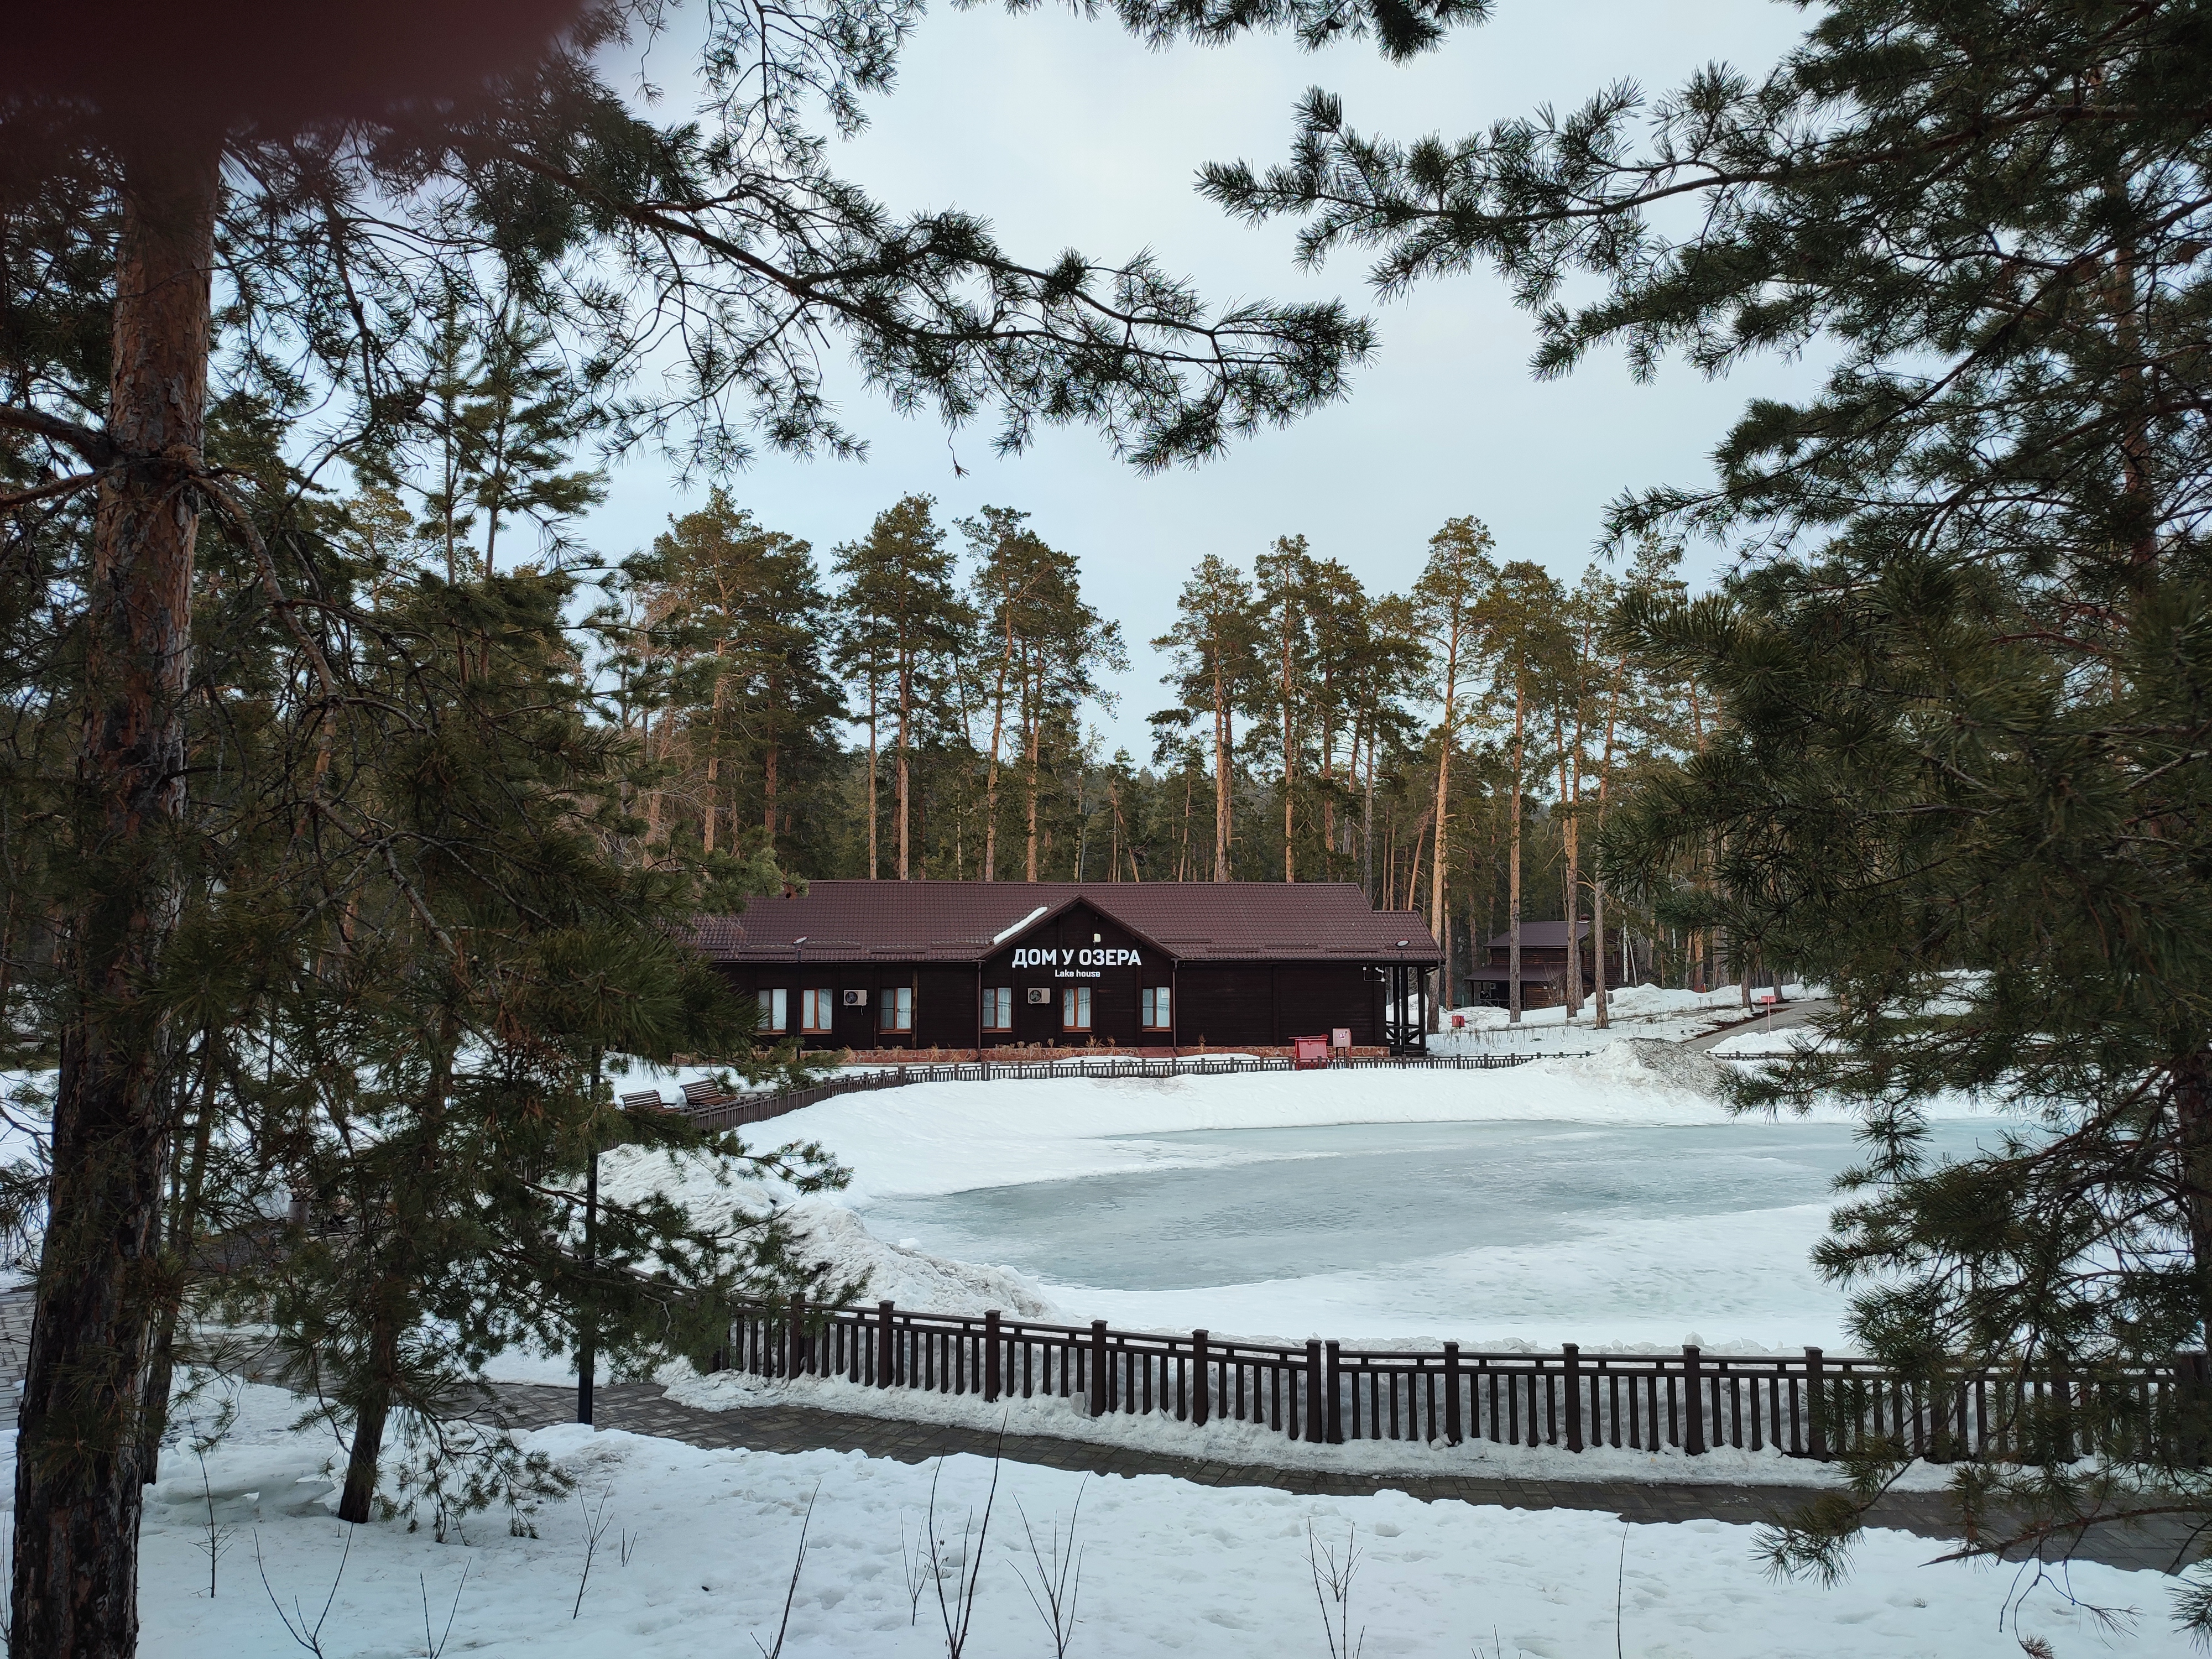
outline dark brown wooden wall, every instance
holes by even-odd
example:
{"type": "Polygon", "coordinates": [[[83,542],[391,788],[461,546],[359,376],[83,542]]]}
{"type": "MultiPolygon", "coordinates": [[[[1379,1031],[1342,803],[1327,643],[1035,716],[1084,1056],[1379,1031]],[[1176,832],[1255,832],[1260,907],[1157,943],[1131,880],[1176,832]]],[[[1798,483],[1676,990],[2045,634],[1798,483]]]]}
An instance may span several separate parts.
{"type": "Polygon", "coordinates": [[[1178,1021],[1180,1041],[1188,1046],[1279,1045],[1302,1036],[1327,1036],[1338,1027],[1348,1028],[1356,1047],[1382,1043],[1383,988],[1369,975],[1362,963],[1185,963],[1177,975],[1182,1003],[1178,1021]]]}
{"type": "Polygon", "coordinates": [[[826,986],[836,993],[835,1028],[830,1036],[806,1036],[807,1048],[971,1048],[975,1046],[979,1012],[975,970],[957,965],[801,963],[793,965],[724,964],[722,970],[742,995],[779,987],[787,990],[793,1036],[801,1018],[801,989],[826,986]],[[886,1034],[879,1029],[883,990],[902,985],[915,988],[915,1030],[909,1034],[886,1034]],[[842,992],[859,988],[870,993],[866,1007],[844,1007],[842,992]]]}
{"type": "Polygon", "coordinates": [[[978,969],[957,965],[876,963],[726,964],[722,969],[743,995],[779,987],[787,990],[794,1030],[800,1016],[800,991],[823,985],[837,993],[833,1035],[807,1038],[809,1047],[973,1048],[983,1043],[1055,1046],[1084,1039],[1062,1031],[1060,993],[1067,985],[1088,985],[1093,991],[1092,1042],[1124,1048],[1165,1045],[1170,1034],[1146,1032],[1139,1025],[1142,988],[1172,984],[1176,1004],[1174,1041],[1182,1046],[1273,1046],[1347,1027],[1356,1046],[1382,1042],[1385,989],[1378,975],[1359,963],[1209,963],[1172,965],[1164,954],[1082,904],[998,951],[978,969]],[[1016,950],[1075,951],[1079,960],[1066,966],[1084,973],[1079,953],[1087,950],[1137,950],[1141,964],[1098,967],[1096,978],[1061,978],[1060,964],[1012,966],[1016,950]],[[1015,1030],[1011,1036],[980,1031],[980,990],[1000,984],[1014,988],[1015,1030]],[[900,984],[915,990],[915,1028],[909,1036],[894,1036],[879,1030],[881,993],[900,984]],[[841,993],[854,987],[869,991],[867,1007],[846,1008],[841,993]],[[1050,993],[1047,1003],[1031,1007],[1024,993],[1034,985],[1050,993]]]}
{"type": "Polygon", "coordinates": [[[985,962],[978,987],[1011,986],[1014,989],[1015,1029],[1012,1037],[993,1033],[986,1040],[991,1044],[1053,1045],[1085,1041],[1081,1036],[1062,1032],[1060,991],[1069,986],[1089,986],[1093,994],[1091,1042],[1123,1047],[1166,1043],[1168,1036],[1140,1030],[1140,991],[1144,987],[1171,983],[1170,963],[1164,954],[1085,905],[1079,903],[1009,943],[985,962]],[[1017,952],[1035,950],[1076,952],[1078,959],[1065,969],[1080,977],[1062,977],[1060,966],[1012,965],[1017,952]],[[1091,968],[1080,964],[1082,951],[1133,949],[1140,954],[1141,964],[1091,968]],[[1031,1007],[1025,994],[1033,986],[1051,993],[1046,1004],[1031,1007]]]}

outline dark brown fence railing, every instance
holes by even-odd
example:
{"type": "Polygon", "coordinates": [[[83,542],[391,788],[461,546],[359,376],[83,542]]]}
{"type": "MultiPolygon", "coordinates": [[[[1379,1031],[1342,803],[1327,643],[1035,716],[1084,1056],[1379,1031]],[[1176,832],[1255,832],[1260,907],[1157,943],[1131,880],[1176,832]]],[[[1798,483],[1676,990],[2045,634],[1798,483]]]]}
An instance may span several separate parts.
{"type": "Polygon", "coordinates": [[[2179,1388],[2203,1388],[2202,1356],[2181,1356],[2176,1365],[2089,1380],[1992,1373],[1967,1376],[1936,1396],[1865,1360],[1826,1355],[1816,1347],[1787,1357],[1711,1356],[1687,1346],[1678,1354],[1504,1353],[1351,1350],[1316,1340],[1301,1347],[1218,1340],[1202,1330],[1185,1336],[1009,1321],[996,1312],[963,1316],[904,1311],[884,1301],[873,1309],[749,1308],[733,1322],[726,1364],[761,1376],[838,1378],[859,1386],[1001,1399],[1060,1398],[1094,1417],[1121,1413],[1160,1416],[1201,1428],[1211,1421],[1245,1423],[1292,1440],[1338,1443],[1361,1440],[1619,1449],[1699,1455],[1723,1446],[1822,1460],[1887,1437],[1921,1457],[2006,1460],[2027,1431],[2069,1456],[2088,1453],[2088,1425],[2139,1418],[2146,1451],[2179,1388]]]}
{"type": "MultiPolygon", "coordinates": [[[[975,1062],[902,1065],[843,1075],[813,1085],[761,1095],[686,1102],[682,1109],[702,1127],[720,1131],[765,1121],[842,1094],[927,1083],[1074,1078],[1152,1079],[1295,1070],[1298,1064],[1289,1057],[1215,1056],[1137,1058],[1021,1062],[975,1062]]],[[[1326,1069],[1421,1069],[1485,1071],[1511,1068],[1537,1060],[1578,1057],[1567,1054],[1477,1055],[1348,1056],[1331,1058],[1326,1069]]]]}

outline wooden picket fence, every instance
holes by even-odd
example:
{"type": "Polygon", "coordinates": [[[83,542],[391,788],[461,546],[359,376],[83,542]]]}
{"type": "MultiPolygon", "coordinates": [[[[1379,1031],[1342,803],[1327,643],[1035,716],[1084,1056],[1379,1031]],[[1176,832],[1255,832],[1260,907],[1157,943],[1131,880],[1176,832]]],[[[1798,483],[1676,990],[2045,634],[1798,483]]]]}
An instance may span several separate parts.
{"type": "MultiPolygon", "coordinates": [[[[1082,1059],[1078,1060],[908,1064],[850,1073],[802,1087],[746,1097],[713,1096],[695,1085],[681,1107],[701,1128],[724,1130],[763,1121],[842,1094],[928,1083],[1080,1078],[1148,1079],[1292,1071],[1297,1063],[1286,1056],[1212,1056],[1162,1058],[1082,1059]]],[[[1332,1056],[1326,1069],[1408,1069],[1486,1071],[1512,1068],[1538,1059],[1557,1059],[1571,1055],[1477,1054],[1466,1055],[1332,1056]]]]}
{"type": "Polygon", "coordinates": [[[913,1312],[896,1308],[811,1310],[800,1302],[749,1307],[734,1321],[724,1364],[761,1376],[838,1378],[855,1385],[1000,1399],[1059,1398],[1097,1418],[1120,1413],[1164,1417],[1200,1430],[1212,1421],[1246,1423],[1291,1439],[1334,1444],[1361,1440],[1617,1449],[1698,1455],[1721,1446],[1823,1460],[1886,1437],[1936,1460],[2013,1458],[2027,1434],[2069,1457],[2088,1453],[2090,1421],[2110,1424],[2115,1404],[2140,1418],[2146,1455],[2185,1389],[2201,1402],[2208,1373],[2203,1354],[2179,1355],[2173,1366],[2088,1380],[1994,1373],[1966,1376],[1939,1395],[1867,1362],[1808,1348],[1795,1356],[1718,1357],[1686,1346],[1677,1354],[1583,1354],[1575,1344],[1545,1353],[1359,1350],[1316,1339],[1301,1347],[1218,1340],[1201,1330],[1186,1336],[1009,1321],[995,1310],[972,1316],[913,1312]]]}

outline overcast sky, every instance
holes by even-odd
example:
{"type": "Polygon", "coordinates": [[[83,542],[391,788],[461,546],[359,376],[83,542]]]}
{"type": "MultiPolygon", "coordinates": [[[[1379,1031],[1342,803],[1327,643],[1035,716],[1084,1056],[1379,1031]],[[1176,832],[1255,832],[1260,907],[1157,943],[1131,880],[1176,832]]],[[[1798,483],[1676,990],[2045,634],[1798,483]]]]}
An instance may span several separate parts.
{"type": "MultiPolygon", "coordinates": [[[[1548,102],[1566,108],[1617,78],[1663,93],[1706,61],[1762,70],[1802,33],[1804,12],[1769,0],[1500,0],[1497,18],[1413,64],[1393,67],[1358,44],[1307,55],[1283,39],[1151,53],[1106,21],[1086,21],[1054,9],[1013,18],[997,9],[933,11],[913,36],[896,92],[875,101],[870,130],[832,148],[832,165],[897,211],[954,205],[990,219],[1009,252],[1038,264],[1069,246],[1108,262],[1146,247],[1213,300],[1340,295],[1379,319],[1382,349],[1345,402],[1197,469],[1139,477],[1085,430],[1048,432],[1028,454],[1002,461],[991,453],[989,422],[951,438],[934,419],[905,419],[860,392],[842,411],[872,446],[866,462],[797,461],[770,454],[725,483],[763,523],[811,540],[817,555],[865,532],[876,511],[910,491],[934,495],[945,522],[989,503],[1027,510],[1044,538],[1079,556],[1091,601],[1121,623],[1133,657],[1116,714],[1097,717],[1109,741],[1146,758],[1146,714],[1168,702],[1150,639],[1172,624],[1176,592],[1199,557],[1217,551],[1246,566],[1279,535],[1304,533],[1317,554],[1342,559],[1373,589],[1403,588],[1418,572],[1429,536],[1450,516],[1472,513],[1492,527],[1502,558],[1534,558],[1570,582],[1590,560],[1606,501],[1625,489],[1707,477],[1711,449],[1749,395],[1797,389],[1811,371],[1776,362],[1711,385],[1677,364],[1638,387],[1617,360],[1595,359],[1569,380],[1540,385],[1528,374],[1532,330],[1492,276],[1431,283],[1409,300],[1377,308],[1356,254],[1313,273],[1293,267],[1290,224],[1255,230],[1231,222],[1194,191],[1194,171],[1209,159],[1273,162],[1285,153],[1294,100],[1313,83],[1342,94],[1352,125],[1402,137],[1466,131],[1548,102]]],[[[638,548],[704,492],[679,493],[665,462],[642,456],[625,464],[586,534],[611,555],[638,548]]],[[[664,42],[651,65],[664,85],[673,79],[664,42]]]]}

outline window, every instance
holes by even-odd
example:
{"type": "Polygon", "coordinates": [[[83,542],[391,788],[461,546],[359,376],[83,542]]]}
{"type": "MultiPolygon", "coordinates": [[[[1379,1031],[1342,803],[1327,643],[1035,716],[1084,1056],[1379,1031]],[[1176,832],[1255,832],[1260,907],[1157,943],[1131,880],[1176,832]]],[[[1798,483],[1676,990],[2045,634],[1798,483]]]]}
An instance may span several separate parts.
{"type": "Polygon", "coordinates": [[[982,1028],[988,1031],[1010,1031],[1012,1028],[1012,988],[1009,987],[985,988],[982,994],[982,1028]]]}
{"type": "Polygon", "coordinates": [[[782,988],[760,990],[757,994],[759,1009],[758,1027],[763,1032],[781,1034],[788,1029],[788,992],[782,988]]]}
{"type": "Polygon", "coordinates": [[[885,1032],[911,1032],[913,1029],[914,991],[910,986],[884,988],[880,994],[879,1028],[885,1032]]]}
{"type": "Polygon", "coordinates": [[[833,1030],[836,993],[830,987],[804,989],[801,994],[803,1029],[807,1033],[828,1033],[833,1030]]]}
{"type": "Polygon", "coordinates": [[[1166,987],[1144,988],[1141,992],[1141,1023],[1144,1029],[1150,1030],[1164,1030],[1170,1029],[1170,988],[1166,987]]]}
{"type": "Polygon", "coordinates": [[[1062,993],[1062,1022],[1064,1031],[1089,1031],[1092,1024],[1092,987],[1066,987],[1062,993]]]}

